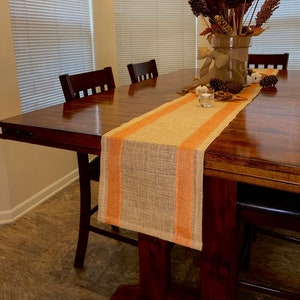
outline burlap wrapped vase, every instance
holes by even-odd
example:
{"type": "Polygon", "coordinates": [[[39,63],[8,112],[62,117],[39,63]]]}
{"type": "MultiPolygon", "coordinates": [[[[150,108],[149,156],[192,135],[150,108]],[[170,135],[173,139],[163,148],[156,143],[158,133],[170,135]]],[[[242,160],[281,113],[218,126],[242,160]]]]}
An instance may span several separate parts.
{"type": "Polygon", "coordinates": [[[232,80],[246,85],[247,73],[248,50],[251,44],[251,36],[231,36],[214,34],[209,39],[212,48],[200,47],[198,49],[198,60],[205,59],[199,73],[200,80],[202,84],[208,83],[213,77],[224,81],[232,80]]]}

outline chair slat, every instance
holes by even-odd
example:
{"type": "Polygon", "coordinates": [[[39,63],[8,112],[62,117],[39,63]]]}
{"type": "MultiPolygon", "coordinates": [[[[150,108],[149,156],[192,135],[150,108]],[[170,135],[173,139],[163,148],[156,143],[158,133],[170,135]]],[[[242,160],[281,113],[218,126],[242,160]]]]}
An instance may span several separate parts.
{"type": "Polygon", "coordinates": [[[154,59],[148,61],[139,63],[132,64],[128,64],[127,66],[128,70],[131,80],[132,83],[134,83],[152,78],[153,78],[158,76],[158,72],[156,62],[154,59]]]}
{"type": "Polygon", "coordinates": [[[261,65],[265,68],[271,68],[269,67],[278,68],[283,70],[287,70],[289,57],[289,53],[286,53],[282,54],[249,54],[248,57],[248,67],[251,68],[251,67],[256,68],[260,68],[261,65]]]}

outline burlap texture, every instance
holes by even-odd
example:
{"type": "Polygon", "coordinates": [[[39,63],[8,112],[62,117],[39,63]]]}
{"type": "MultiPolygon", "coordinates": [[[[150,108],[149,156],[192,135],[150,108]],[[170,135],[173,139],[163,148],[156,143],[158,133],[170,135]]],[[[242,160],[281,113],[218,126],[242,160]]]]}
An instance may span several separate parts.
{"type": "Polygon", "coordinates": [[[244,101],[216,102],[212,108],[204,108],[199,106],[197,97],[193,94],[188,94],[171,102],[165,104],[150,112],[130,121],[102,136],[101,172],[99,191],[99,221],[119,226],[128,229],[140,232],[196,249],[202,250],[202,200],[203,164],[204,152],[210,144],[230,122],[259,92],[261,87],[257,84],[253,84],[242,92],[240,96],[248,99],[244,101]]]}

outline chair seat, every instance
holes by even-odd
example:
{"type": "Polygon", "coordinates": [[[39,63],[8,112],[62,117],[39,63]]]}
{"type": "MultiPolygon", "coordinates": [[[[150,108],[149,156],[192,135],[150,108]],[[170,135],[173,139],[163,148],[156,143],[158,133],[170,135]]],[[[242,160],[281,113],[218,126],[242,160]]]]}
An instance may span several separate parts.
{"type": "Polygon", "coordinates": [[[274,214],[293,217],[300,218],[300,194],[292,193],[263,187],[244,184],[238,184],[238,200],[237,205],[241,208],[245,208],[254,210],[258,212],[268,212],[274,214]]]}
{"type": "MultiPolygon", "coordinates": [[[[295,235],[296,232],[300,232],[300,194],[282,191],[258,186],[250,185],[242,183],[238,183],[237,192],[237,206],[238,218],[243,226],[243,234],[241,240],[241,244],[239,258],[239,267],[245,270],[251,271],[250,267],[251,249],[252,243],[255,242],[257,233],[270,236],[274,238],[283,240],[294,243],[300,244],[300,240],[295,235]],[[286,232],[287,229],[291,232],[286,232]]],[[[252,282],[246,282],[242,280],[238,280],[238,285],[244,288],[286,299],[300,299],[300,295],[296,293],[291,293],[287,291],[278,289],[277,287],[270,287],[252,282]]]]}

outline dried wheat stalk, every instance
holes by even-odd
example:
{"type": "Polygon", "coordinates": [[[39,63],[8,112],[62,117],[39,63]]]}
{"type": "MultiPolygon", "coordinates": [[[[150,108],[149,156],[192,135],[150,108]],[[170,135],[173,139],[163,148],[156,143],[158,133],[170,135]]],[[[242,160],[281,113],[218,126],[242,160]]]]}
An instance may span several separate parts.
{"type": "Polygon", "coordinates": [[[272,15],[275,10],[279,7],[280,1],[281,0],[265,0],[260,10],[257,14],[256,18],[255,22],[256,21],[255,27],[261,27],[262,25],[263,24],[268,21],[268,20],[272,15]]]}

